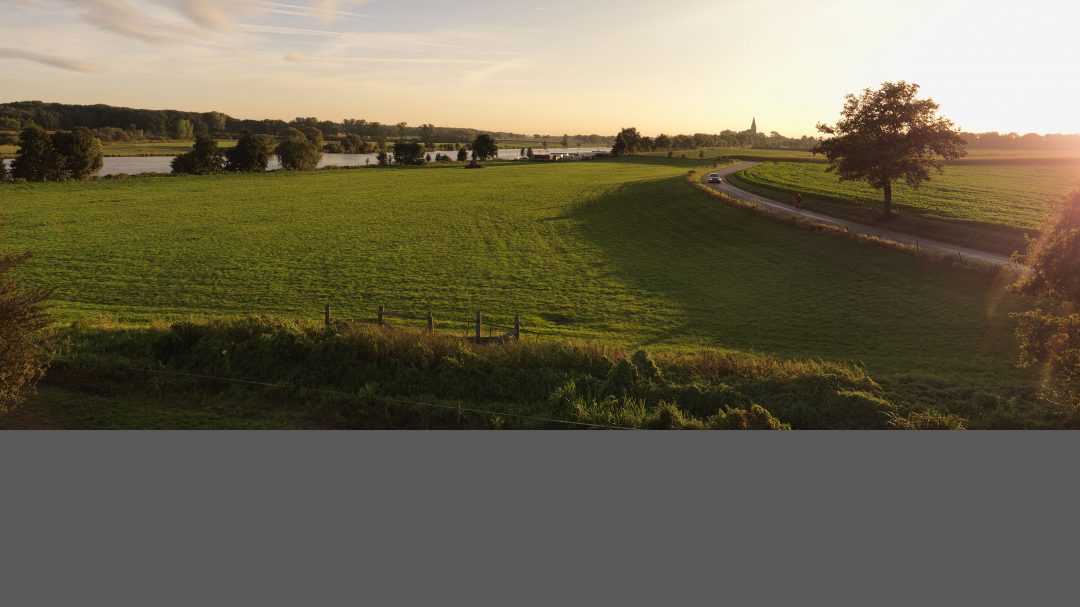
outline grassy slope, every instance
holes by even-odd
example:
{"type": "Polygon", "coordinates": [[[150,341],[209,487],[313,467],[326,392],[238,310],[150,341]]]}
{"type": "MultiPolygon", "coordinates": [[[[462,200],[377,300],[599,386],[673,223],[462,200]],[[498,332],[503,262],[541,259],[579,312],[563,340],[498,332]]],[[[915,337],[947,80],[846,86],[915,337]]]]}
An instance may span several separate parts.
{"type": "MultiPolygon", "coordinates": [[[[916,192],[900,184],[894,192],[898,213],[886,226],[892,229],[1007,255],[1025,246],[1025,235],[1032,234],[1051,202],[1080,184],[1080,163],[1070,159],[1040,160],[1030,156],[1023,158],[974,159],[948,168],[916,192]]],[[[733,184],[758,194],[787,202],[795,191],[803,193],[807,208],[835,216],[872,224],[881,223],[880,194],[860,182],[840,182],[820,164],[769,162],[729,177],[733,184]]]]}
{"type": "MultiPolygon", "coordinates": [[[[909,211],[935,217],[948,218],[1023,228],[1038,228],[1051,203],[1080,185],[1080,163],[1073,165],[1034,165],[952,166],[916,191],[901,183],[894,189],[894,201],[900,212],[909,211]]],[[[827,173],[823,164],[769,162],[741,172],[742,178],[755,183],[788,191],[800,191],[813,196],[855,202],[880,209],[881,193],[862,182],[840,182],[834,173],[827,173]]]]}
{"type": "Polygon", "coordinates": [[[38,254],[26,273],[31,281],[58,286],[55,312],[62,319],[93,318],[102,313],[136,321],[165,316],[276,313],[317,319],[324,303],[331,303],[336,317],[370,318],[381,303],[393,311],[420,313],[432,308],[444,327],[461,329],[478,307],[502,323],[521,311],[527,327],[623,342],[691,348],[716,347],[759,351],[777,355],[865,362],[876,376],[915,373],[978,375],[1026,383],[1028,376],[1013,369],[1014,348],[1007,313],[1018,306],[993,279],[896,252],[765,221],[747,211],[718,204],[685,182],[686,163],[652,159],[605,162],[490,166],[478,172],[449,168],[409,170],[363,170],[202,178],[142,178],[128,180],[6,186],[0,209],[5,249],[32,249],[38,254]]]}
{"type": "Polygon", "coordinates": [[[317,323],[262,317],[137,328],[99,327],[83,324],[70,328],[60,343],[62,354],[50,370],[45,389],[24,406],[0,415],[0,428],[263,428],[267,427],[364,428],[568,428],[555,420],[625,427],[733,427],[713,417],[729,406],[746,412],[759,404],[782,422],[799,429],[873,428],[904,427],[954,428],[962,420],[971,428],[1077,427],[1080,419],[1035,403],[1030,390],[931,380],[877,382],[860,369],[828,362],[795,361],[710,350],[688,353],[669,350],[633,353],[611,343],[542,340],[476,345],[450,336],[357,323],[317,323]],[[243,378],[239,383],[215,378],[243,378]]]}

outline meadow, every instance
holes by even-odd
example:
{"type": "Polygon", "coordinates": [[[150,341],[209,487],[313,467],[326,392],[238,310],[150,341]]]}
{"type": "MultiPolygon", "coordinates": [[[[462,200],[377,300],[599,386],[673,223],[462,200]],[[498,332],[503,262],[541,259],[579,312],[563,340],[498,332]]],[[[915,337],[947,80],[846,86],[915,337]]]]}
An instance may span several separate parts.
{"type": "MultiPolygon", "coordinates": [[[[899,182],[894,190],[894,203],[900,212],[914,212],[929,216],[1032,229],[1040,225],[1051,203],[1080,186],[1080,163],[1073,165],[1033,166],[1029,165],[951,166],[917,190],[899,182]]],[[[840,182],[834,173],[826,172],[824,165],[774,162],[761,164],[741,172],[739,176],[750,182],[786,191],[800,191],[815,197],[830,198],[880,207],[881,193],[862,182],[840,182]]]]}
{"type": "Polygon", "coordinates": [[[0,189],[0,223],[5,249],[35,251],[24,275],[30,282],[57,287],[53,312],[62,321],[106,317],[119,324],[203,317],[273,314],[317,320],[328,303],[335,318],[372,318],[380,304],[391,313],[434,314],[442,328],[463,333],[476,309],[504,326],[519,312],[526,327],[560,336],[603,339],[652,347],[735,349],[786,357],[825,359],[865,364],[876,376],[919,372],[1025,380],[1029,375],[1013,369],[1014,347],[1007,313],[1020,305],[994,276],[950,267],[904,253],[775,223],[707,197],[686,181],[687,161],[635,158],[563,164],[494,164],[475,172],[458,168],[364,169],[208,177],[150,177],[73,183],[13,184],[0,189]]]}
{"type": "MultiPolygon", "coordinates": [[[[1025,235],[1033,234],[1054,202],[1080,186],[1080,160],[1072,161],[1037,157],[984,156],[947,166],[943,174],[936,174],[918,190],[901,183],[894,186],[894,204],[898,217],[890,222],[892,228],[973,247],[1007,254],[1023,248],[1025,235]]],[[[840,182],[834,173],[827,172],[825,164],[782,162],[766,162],[731,176],[731,183],[753,192],[787,202],[796,191],[804,196],[808,208],[869,223],[878,222],[881,212],[881,193],[861,181],[840,182]]]]}

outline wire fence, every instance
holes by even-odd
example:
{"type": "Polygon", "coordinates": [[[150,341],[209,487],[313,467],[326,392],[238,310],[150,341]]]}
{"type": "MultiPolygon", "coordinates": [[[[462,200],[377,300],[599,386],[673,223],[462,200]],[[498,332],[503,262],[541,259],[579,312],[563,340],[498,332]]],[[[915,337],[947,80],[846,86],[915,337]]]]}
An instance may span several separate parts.
{"type": "MultiPolygon", "coordinates": [[[[520,340],[522,334],[558,338],[566,338],[566,334],[526,328],[522,324],[520,314],[514,314],[514,323],[510,325],[492,322],[486,318],[482,312],[477,312],[473,320],[467,321],[439,318],[438,321],[431,310],[426,314],[418,314],[410,312],[390,312],[383,306],[378,306],[375,318],[351,318],[339,319],[348,322],[357,322],[389,327],[395,326],[389,321],[396,320],[417,323],[426,323],[427,332],[436,333],[443,326],[450,325],[452,334],[462,333],[462,337],[477,340],[520,340]],[[492,329],[506,331],[502,334],[493,334],[492,329]],[[486,327],[487,335],[483,335],[486,327]]],[[[330,304],[324,307],[324,322],[329,326],[333,321],[330,304]]]]}

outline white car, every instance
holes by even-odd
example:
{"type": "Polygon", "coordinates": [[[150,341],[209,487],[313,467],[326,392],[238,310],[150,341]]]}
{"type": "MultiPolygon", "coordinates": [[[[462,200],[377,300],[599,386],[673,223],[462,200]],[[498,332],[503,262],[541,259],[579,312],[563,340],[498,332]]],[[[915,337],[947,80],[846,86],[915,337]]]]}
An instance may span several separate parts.
{"type": "Polygon", "coordinates": [[[716,173],[710,173],[707,179],[709,183],[721,183],[721,178],[720,174],[716,173]]]}

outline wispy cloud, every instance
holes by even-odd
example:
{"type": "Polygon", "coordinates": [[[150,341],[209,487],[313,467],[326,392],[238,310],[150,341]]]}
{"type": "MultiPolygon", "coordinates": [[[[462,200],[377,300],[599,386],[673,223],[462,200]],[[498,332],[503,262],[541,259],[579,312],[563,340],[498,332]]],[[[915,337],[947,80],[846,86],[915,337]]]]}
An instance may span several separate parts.
{"type": "MultiPolygon", "coordinates": [[[[366,15],[338,9],[342,3],[315,3],[311,6],[266,1],[262,0],[251,0],[251,4],[263,8],[269,13],[292,16],[315,18],[326,24],[341,20],[365,20],[370,18],[366,15]]],[[[352,4],[362,4],[362,2],[353,2],[352,4]]]]}
{"type": "Polygon", "coordinates": [[[211,0],[176,0],[176,6],[178,11],[198,25],[217,31],[230,31],[236,28],[235,22],[228,12],[225,4],[211,0]]]}
{"type": "Polygon", "coordinates": [[[61,69],[85,73],[99,73],[105,70],[99,64],[76,59],[12,48],[0,48],[0,58],[17,59],[33,62],[61,69]]]}
{"type": "Polygon", "coordinates": [[[252,24],[240,24],[239,29],[244,32],[280,35],[307,36],[316,36],[336,38],[342,36],[342,33],[333,31],[289,27],[252,24]]]}
{"type": "Polygon", "coordinates": [[[77,9],[81,18],[92,25],[109,32],[133,38],[151,44],[174,44],[178,42],[183,29],[160,19],[155,18],[136,8],[124,0],[61,0],[77,9]]]}
{"type": "Polygon", "coordinates": [[[469,71],[461,80],[462,84],[473,85],[490,83],[495,80],[506,82],[509,80],[499,75],[509,72],[518,72],[525,68],[532,63],[530,59],[522,57],[513,58],[489,64],[479,69],[469,71]]]}
{"type": "Polygon", "coordinates": [[[313,56],[298,52],[290,52],[283,57],[286,62],[321,64],[402,64],[423,65],[430,64],[435,65],[458,64],[487,64],[488,62],[477,59],[453,58],[400,57],[345,57],[313,56]]]}

